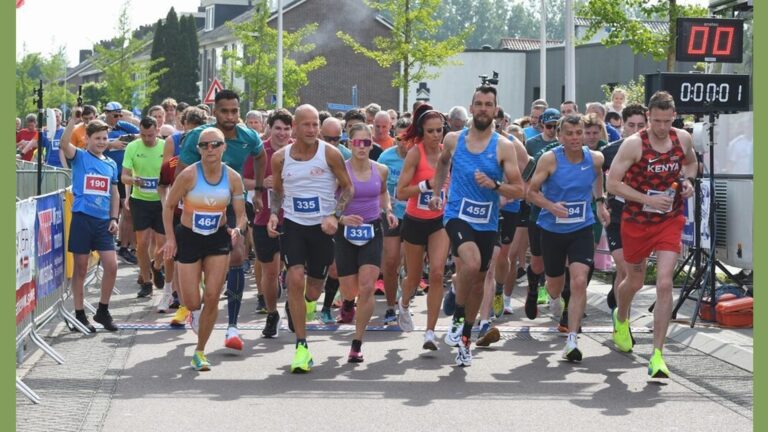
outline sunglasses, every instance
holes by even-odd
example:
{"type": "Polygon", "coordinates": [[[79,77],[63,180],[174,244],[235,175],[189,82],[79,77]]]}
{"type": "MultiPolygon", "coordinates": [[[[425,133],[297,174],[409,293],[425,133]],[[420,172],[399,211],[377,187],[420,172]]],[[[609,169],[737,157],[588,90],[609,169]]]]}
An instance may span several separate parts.
{"type": "Polygon", "coordinates": [[[552,129],[556,128],[557,125],[555,124],[544,124],[544,128],[548,129],[552,129]]]}
{"type": "Polygon", "coordinates": [[[160,138],[164,140],[168,138],[169,137],[171,136],[169,135],[160,135],[160,138]]]}
{"type": "Polygon", "coordinates": [[[341,140],[341,136],[323,136],[324,140],[327,142],[338,142],[341,140]]]}
{"type": "Polygon", "coordinates": [[[353,147],[369,147],[372,145],[372,141],[369,139],[353,139],[352,138],[351,143],[353,147]]]}
{"type": "Polygon", "coordinates": [[[111,117],[116,118],[121,118],[123,115],[120,113],[115,113],[111,115],[113,116],[111,117]]]}
{"type": "Polygon", "coordinates": [[[199,142],[197,146],[200,149],[209,149],[211,148],[216,149],[220,147],[226,143],[223,141],[210,141],[208,142],[199,142]]]}

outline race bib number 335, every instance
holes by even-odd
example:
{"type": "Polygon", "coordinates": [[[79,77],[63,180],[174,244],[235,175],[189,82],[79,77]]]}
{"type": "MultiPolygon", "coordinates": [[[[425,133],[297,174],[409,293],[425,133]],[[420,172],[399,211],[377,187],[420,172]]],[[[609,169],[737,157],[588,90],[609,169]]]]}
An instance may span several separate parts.
{"type": "Polygon", "coordinates": [[[293,197],[292,201],[293,203],[293,209],[295,213],[297,213],[308,216],[316,215],[320,215],[320,201],[319,197],[293,197]]]}

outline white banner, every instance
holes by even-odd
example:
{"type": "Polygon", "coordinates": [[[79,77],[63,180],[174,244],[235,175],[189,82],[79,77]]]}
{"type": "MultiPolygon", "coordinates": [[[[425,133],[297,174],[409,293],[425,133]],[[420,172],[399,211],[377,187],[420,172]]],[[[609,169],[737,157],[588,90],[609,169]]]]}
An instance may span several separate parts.
{"type": "Polygon", "coordinates": [[[35,308],[35,287],[33,270],[35,269],[35,236],[36,202],[32,200],[26,200],[16,205],[16,318],[17,324],[29,313],[35,308]]]}

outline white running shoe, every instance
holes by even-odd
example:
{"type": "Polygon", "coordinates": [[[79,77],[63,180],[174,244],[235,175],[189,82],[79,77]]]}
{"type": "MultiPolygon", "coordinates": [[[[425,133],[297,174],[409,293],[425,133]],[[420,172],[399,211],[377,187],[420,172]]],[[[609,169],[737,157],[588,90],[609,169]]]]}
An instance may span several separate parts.
{"type": "Polygon", "coordinates": [[[582,354],[578,347],[577,340],[577,335],[574,333],[569,333],[564,350],[562,355],[563,359],[567,360],[571,362],[582,362],[582,354]]]}
{"type": "Polygon", "coordinates": [[[404,332],[410,332],[414,330],[413,320],[410,313],[409,308],[404,308],[399,300],[398,302],[398,315],[397,319],[400,329],[404,332]]]}
{"type": "Polygon", "coordinates": [[[558,297],[559,298],[550,298],[549,303],[550,314],[551,313],[555,319],[559,320],[562,314],[563,309],[563,305],[562,298],[558,297]]]}
{"type": "Polygon", "coordinates": [[[457,366],[466,367],[471,366],[472,359],[471,346],[471,341],[467,338],[461,337],[458,346],[458,351],[455,360],[457,366]]]}
{"type": "Polygon", "coordinates": [[[434,351],[438,350],[439,348],[437,344],[437,340],[433,330],[427,330],[424,335],[423,349],[434,351]]]}
{"type": "Polygon", "coordinates": [[[200,319],[200,315],[202,311],[202,307],[201,309],[193,311],[189,313],[187,319],[187,323],[196,335],[197,333],[198,335],[200,319]]]}
{"type": "Polygon", "coordinates": [[[163,294],[157,306],[157,313],[165,313],[169,310],[169,306],[173,300],[172,293],[172,288],[170,284],[165,284],[163,291],[163,294]]]}
{"type": "Polygon", "coordinates": [[[457,322],[453,322],[450,329],[446,334],[444,338],[445,344],[452,347],[456,347],[459,345],[464,323],[463,319],[457,322]]]}

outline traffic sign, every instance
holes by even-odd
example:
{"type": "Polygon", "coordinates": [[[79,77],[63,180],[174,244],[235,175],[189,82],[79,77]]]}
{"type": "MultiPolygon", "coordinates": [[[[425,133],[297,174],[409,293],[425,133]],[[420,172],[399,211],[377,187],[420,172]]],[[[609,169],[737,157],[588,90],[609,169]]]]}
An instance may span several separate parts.
{"type": "Polygon", "coordinates": [[[342,111],[344,112],[353,110],[357,108],[355,105],[342,104],[336,103],[327,103],[327,109],[333,111],[342,111]]]}
{"type": "Polygon", "coordinates": [[[209,88],[203,101],[203,103],[208,104],[213,104],[215,101],[216,94],[223,89],[223,87],[217,78],[214,78],[209,88]]]}

